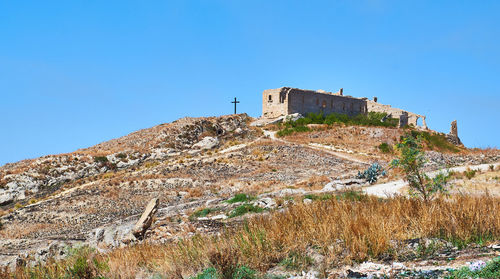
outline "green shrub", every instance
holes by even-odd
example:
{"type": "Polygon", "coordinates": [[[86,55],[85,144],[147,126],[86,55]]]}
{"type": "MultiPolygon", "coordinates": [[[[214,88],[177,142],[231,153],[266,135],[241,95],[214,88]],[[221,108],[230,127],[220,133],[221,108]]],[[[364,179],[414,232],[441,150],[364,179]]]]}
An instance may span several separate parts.
{"type": "Polygon", "coordinates": [[[202,209],[195,212],[188,218],[191,220],[193,220],[200,217],[205,217],[209,214],[217,210],[210,208],[204,208],[206,209],[202,209]]]}
{"type": "MultiPolygon", "coordinates": [[[[232,273],[229,278],[236,279],[259,279],[263,277],[257,277],[257,272],[245,266],[240,266],[235,269],[232,273]]],[[[215,268],[211,267],[211,268],[206,269],[201,273],[194,277],[190,277],[190,279],[224,279],[225,277],[218,272],[215,268]]]]}
{"type": "Polygon", "coordinates": [[[210,268],[206,269],[201,273],[194,277],[190,277],[190,279],[218,279],[217,272],[218,271],[214,268],[210,268]]]}
{"type": "Polygon", "coordinates": [[[264,211],[264,209],[260,207],[245,203],[246,204],[243,204],[234,209],[229,216],[229,218],[231,218],[243,215],[247,213],[253,212],[254,213],[259,213],[264,211]]]}
{"type": "Polygon", "coordinates": [[[467,266],[457,270],[453,271],[451,275],[446,278],[464,278],[462,279],[469,278],[500,278],[500,257],[498,257],[486,263],[486,266],[479,270],[472,270],[467,266]]]}
{"type": "Polygon", "coordinates": [[[75,248],[70,249],[69,254],[69,262],[72,263],[66,267],[66,272],[69,278],[80,278],[84,279],[99,278],[104,278],[99,276],[101,274],[106,271],[109,271],[109,268],[106,262],[101,261],[96,258],[94,253],[94,249],[87,246],[75,248]]]}
{"type": "Polygon", "coordinates": [[[378,149],[383,153],[391,153],[393,152],[392,145],[391,147],[388,143],[384,142],[382,143],[378,146],[378,149]]]}
{"type": "Polygon", "coordinates": [[[386,113],[371,112],[367,114],[359,114],[354,116],[350,116],[345,114],[335,113],[325,115],[322,113],[307,113],[304,117],[294,121],[289,121],[280,125],[281,130],[277,132],[277,136],[281,137],[297,133],[311,131],[307,126],[309,124],[324,124],[331,125],[337,123],[342,123],[346,125],[382,126],[383,127],[396,127],[400,120],[393,118],[389,118],[386,113]]]}
{"type": "Polygon", "coordinates": [[[233,204],[231,203],[242,202],[247,202],[255,199],[255,197],[242,193],[238,194],[237,194],[232,198],[226,201],[228,203],[233,204]]]}
{"type": "Polygon", "coordinates": [[[397,148],[400,153],[399,157],[391,162],[391,166],[399,168],[405,173],[405,179],[408,183],[410,188],[409,191],[410,195],[415,196],[421,196],[426,201],[431,200],[436,193],[447,193],[447,183],[450,176],[449,174],[441,173],[437,175],[434,178],[430,179],[423,169],[426,162],[425,155],[422,145],[422,137],[420,134],[415,138],[411,133],[403,136],[400,143],[396,145],[397,148]]]}
{"type": "Polygon", "coordinates": [[[98,163],[107,163],[108,161],[107,157],[105,156],[95,156],[94,159],[95,162],[98,163]]]}
{"type": "Polygon", "coordinates": [[[339,200],[359,201],[362,201],[366,199],[367,197],[368,196],[364,193],[360,191],[349,190],[336,196],[336,199],[339,200]]]}
{"type": "Polygon", "coordinates": [[[467,178],[468,179],[470,180],[471,179],[476,175],[477,171],[478,170],[473,169],[469,169],[463,172],[465,173],[463,173],[467,178]]]}
{"type": "Polygon", "coordinates": [[[460,151],[460,149],[453,144],[449,142],[443,134],[437,134],[431,133],[424,131],[419,131],[413,130],[410,132],[411,136],[415,138],[420,137],[422,141],[426,143],[427,147],[432,150],[447,151],[453,152],[456,153],[460,151]]]}
{"type": "Polygon", "coordinates": [[[119,153],[116,157],[120,159],[124,159],[127,158],[127,154],[123,153],[119,153]]]}
{"type": "Polygon", "coordinates": [[[334,197],[330,194],[316,195],[312,194],[308,194],[304,196],[305,199],[318,200],[328,200],[333,198],[334,197]]]}

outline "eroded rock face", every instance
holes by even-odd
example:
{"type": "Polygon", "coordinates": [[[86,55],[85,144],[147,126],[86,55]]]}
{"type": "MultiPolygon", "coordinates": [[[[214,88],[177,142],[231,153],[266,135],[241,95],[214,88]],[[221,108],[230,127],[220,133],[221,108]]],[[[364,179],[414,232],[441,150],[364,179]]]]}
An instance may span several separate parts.
{"type": "Polygon", "coordinates": [[[78,180],[82,180],[113,171],[133,168],[150,161],[165,160],[178,156],[184,151],[189,150],[193,147],[199,151],[216,147],[227,138],[252,136],[248,129],[247,122],[249,117],[245,114],[218,117],[196,118],[183,118],[168,124],[164,124],[135,132],[123,137],[99,144],[95,146],[67,154],[45,156],[40,158],[13,163],[0,167],[0,206],[13,207],[15,203],[26,204],[31,200],[45,197],[78,180]],[[209,135],[202,139],[202,135],[209,135]]]}

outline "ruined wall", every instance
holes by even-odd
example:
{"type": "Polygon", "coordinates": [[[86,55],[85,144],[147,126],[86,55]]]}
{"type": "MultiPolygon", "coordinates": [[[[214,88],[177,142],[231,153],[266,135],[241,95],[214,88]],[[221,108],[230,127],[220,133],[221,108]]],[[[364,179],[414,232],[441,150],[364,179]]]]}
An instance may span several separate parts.
{"type": "Polygon", "coordinates": [[[339,113],[351,115],[356,115],[362,113],[366,113],[367,109],[365,100],[346,96],[336,95],[327,92],[323,93],[315,91],[295,89],[290,89],[289,94],[289,104],[288,108],[290,113],[298,113],[305,114],[310,112],[317,113],[323,112],[324,114],[339,113]]]}
{"type": "Polygon", "coordinates": [[[387,105],[381,104],[375,101],[367,100],[367,108],[368,112],[381,112],[386,113],[392,117],[400,120],[400,127],[407,125],[412,125],[418,128],[418,119],[422,118],[423,124],[422,122],[422,127],[427,129],[425,120],[425,116],[420,115],[387,105]]]}
{"type": "Polygon", "coordinates": [[[290,114],[288,111],[288,103],[287,88],[280,88],[276,89],[272,89],[264,90],[262,104],[263,112],[262,116],[265,118],[273,118],[290,114]]]}
{"type": "Polygon", "coordinates": [[[332,93],[321,91],[304,90],[300,89],[283,87],[278,89],[271,89],[263,91],[263,117],[272,118],[295,113],[299,113],[304,115],[311,112],[316,113],[322,112],[326,114],[339,113],[351,115],[355,115],[367,112],[366,100],[352,97],[339,95],[338,93],[332,93]]]}
{"type": "Polygon", "coordinates": [[[418,119],[422,118],[423,122],[422,128],[427,129],[425,120],[425,116],[420,115],[387,105],[381,104],[376,101],[369,100],[365,98],[357,98],[349,96],[343,96],[343,89],[335,93],[327,92],[320,90],[316,91],[285,87],[280,88],[264,90],[263,95],[263,118],[274,118],[295,113],[299,113],[303,115],[311,112],[316,113],[322,112],[325,114],[338,113],[353,116],[361,113],[365,114],[369,112],[381,112],[386,113],[393,118],[399,119],[399,126],[402,127],[408,125],[412,125],[418,128],[418,119]]]}

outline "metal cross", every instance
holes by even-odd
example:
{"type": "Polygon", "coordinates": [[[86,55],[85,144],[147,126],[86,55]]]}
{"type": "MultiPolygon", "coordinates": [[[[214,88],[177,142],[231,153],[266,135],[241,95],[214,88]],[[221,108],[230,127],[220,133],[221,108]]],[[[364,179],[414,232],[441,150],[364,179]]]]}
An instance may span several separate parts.
{"type": "Polygon", "coordinates": [[[236,97],[233,99],[235,100],[230,103],[234,103],[234,114],[236,114],[236,109],[237,103],[241,103],[239,101],[238,102],[236,97]]]}

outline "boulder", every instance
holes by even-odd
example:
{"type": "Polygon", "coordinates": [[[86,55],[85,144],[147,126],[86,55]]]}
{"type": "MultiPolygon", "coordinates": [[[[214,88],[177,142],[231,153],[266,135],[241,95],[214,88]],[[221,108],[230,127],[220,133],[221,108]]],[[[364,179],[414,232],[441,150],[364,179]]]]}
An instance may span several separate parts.
{"type": "Polygon", "coordinates": [[[215,148],[219,144],[219,140],[215,137],[205,137],[200,141],[196,143],[192,146],[192,148],[197,149],[201,149],[203,150],[215,148]]]}
{"type": "Polygon", "coordinates": [[[148,204],[146,208],[141,217],[134,227],[131,232],[134,237],[138,239],[142,239],[143,238],[145,233],[152,223],[154,214],[155,214],[158,209],[159,203],[159,199],[157,198],[153,198],[148,204]]]}
{"type": "Polygon", "coordinates": [[[16,193],[15,193],[11,191],[5,191],[1,193],[0,194],[0,206],[9,204],[13,202],[16,198],[17,197],[16,193]]]}
{"type": "Polygon", "coordinates": [[[270,209],[275,208],[277,205],[273,198],[267,197],[264,198],[260,199],[254,202],[253,205],[258,207],[270,209]]]}

